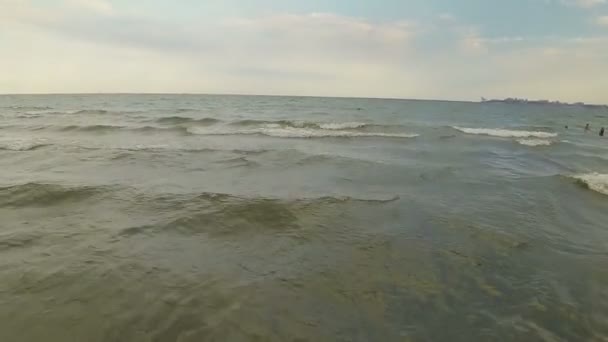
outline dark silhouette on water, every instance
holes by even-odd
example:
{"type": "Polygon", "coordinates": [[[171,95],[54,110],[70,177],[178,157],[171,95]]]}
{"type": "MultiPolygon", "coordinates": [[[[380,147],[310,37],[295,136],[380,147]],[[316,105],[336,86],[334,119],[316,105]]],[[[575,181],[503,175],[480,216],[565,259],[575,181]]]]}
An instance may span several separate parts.
{"type": "Polygon", "coordinates": [[[599,133],[599,134],[602,138],[604,135],[605,130],[604,127],[602,127],[599,133]]]}
{"type": "Polygon", "coordinates": [[[585,127],[585,131],[589,131],[590,129],[590,125],[588,122],[585,127]]]}

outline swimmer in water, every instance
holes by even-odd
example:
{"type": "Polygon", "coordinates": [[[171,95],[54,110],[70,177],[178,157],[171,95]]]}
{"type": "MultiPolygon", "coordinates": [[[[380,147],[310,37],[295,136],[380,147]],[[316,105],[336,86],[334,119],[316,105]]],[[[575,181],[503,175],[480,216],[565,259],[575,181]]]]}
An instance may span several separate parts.
{"type": "Polygon", "coordinates": [[[585,131],[589,131],[590,129],[590,125],[588,122],[585,127],[585,131]]]}
{"type": "Polygon", "coordinates": [[[602,138],[604,135],[605,130],[604,127],[602,127],[599,133],[599,134],[602,138]]]}

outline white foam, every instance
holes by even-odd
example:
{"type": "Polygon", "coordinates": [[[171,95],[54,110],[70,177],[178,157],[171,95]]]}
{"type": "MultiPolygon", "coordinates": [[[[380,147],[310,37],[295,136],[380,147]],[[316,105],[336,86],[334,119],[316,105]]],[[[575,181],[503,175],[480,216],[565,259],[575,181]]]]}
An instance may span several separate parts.
{"type": "Polygon", "coordinates": [[[332,130],[336,130],[353,129],[365,127],[367,125],[366,123],[356,122],[345,122],[341,123],[323,123],[319,124],[320,129],[332,130]]]}
{"type": "Polygon", "coordinates": [[[584,183],[592,190],[608,195],[608,174],[590,173],[586,174],[583,174],[571,176],[574,178],[584,183]]]}
{"type": "Polygon", "coordinates": [[[285,138],[306,138],[329,137],[380,137],[403,138],[413,138],[419,136],[416,134],[394,133],[387,133],[357,132],[347,131],[329,130],[307,129],[293,128],[288,127],[284,128],[276,128],[268,129],[264,128],[258,133],[270,136],[285,138]]]}
{"type": "Polygon", "coordinates": [[[544,132],[540,131],[534,131],[512,130],[501,129],[481,128],[470,128],[454,126],[453,128],[460,131],[468,134],[481,135],[485,135],[498,137],[511,138],[528,138],[532,137],[537,138],[550,138],[557,137],[557,133],[544,132]]]}
{"type": "Polygon", "coordinates": [[[129,149],[136,151],[143,151],[162,150],[171,150],[171,146],[166,144],[162,144],[146,145],[136,144],[131,148],[129,149]]]}
{"type": "Polygon", "coordinates": [[[11,140],[9,141],[0,141],[0,150],[21,151],[29,151],[41,147],[48,145],[47,141],[39,140],[11,140]]]}
{"type": "Polygon", "coordinates": [[[282,127],[277,127],[273,125],[259,128],[243,130],[233,130],[211,129],[200,127],[189,127],[187,132],[200,135],[253,135],[258,134],[275,137],[284,138],[312,138],[335,137],[377,137],[400,138],[413,138],[419,136],[418,134],[370,132],[360,132],[333,130],[314,129],[308,128],[282,127]]]}
{"type": "Polygon", "coordinates": [[[522,145],[535,147],[536,146],[548,146],[554,143],[550,140],[540,139],[518,139],[517,142],[522,145]]]}

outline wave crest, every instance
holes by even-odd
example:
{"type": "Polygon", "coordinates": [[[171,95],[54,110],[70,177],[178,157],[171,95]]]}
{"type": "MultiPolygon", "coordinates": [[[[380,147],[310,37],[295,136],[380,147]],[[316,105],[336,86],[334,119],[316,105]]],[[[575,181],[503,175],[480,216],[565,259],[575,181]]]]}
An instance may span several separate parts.
{"type": "Polygon", "coordinates": [[[603,194],[608,195],[608,174],[592,173],[585,174],[581,174],[572,176],[572,178],[576,179],[579,183],[583,185],[589,189],[603,194]]]}
{"type": "Polygon", "coordinates": [[[258,126],[274,128],[284,127],[299,128],[321,129],[330,130],[334,130],[357,129],[367,127],[368,124],[360,122],[312,122],[293,120],[278,120],[274,121],[262,120],[241,120],[230,123],[234,126],[258,126]]]}
{"type": "Polygon", "coordinates": [[[301,218],[309,214],[311,207],[323,208],[335,213],[335,206],[340,206],[350,203],[358,203],[362,205],[382,205],[399,200],[398,196],[379,198],[357,198],[346,196],[337,197],[331,196],[308,198],[284,199],[259,197],[251,198],[219,193],[203,193],[192,197],[167,197],[157,198],[145,196],[140,197],[139,201],[147,203],[156,203],[161,206],[167,205],[173,208],[177,205],[183,208],[190,208],[169,219],[166,223],[150,226],[137,226],[124,229],[119,235],[127,237],[140,234],[163,231],[187,235],[200,234],[206,234],[210,236],[222,236],[269,232],[273,234],[282,231],[299,230],[301,218]]]}
{"type": "Polygon", "coordinates": [[[263,135],[272,137],[285,138],[346,138],[369,137],[400,138],[414,138],[419,136],[418,134],[400,133],[368,132],[329,130],[305,128],[283,127],[268,126],[264,127],[241,130],[213,130],[197,127],[190,127],[187,129],[189,133],[199,135],[263,135]]]}
{"type": "Polygon", "coordinates": [[[7,107],[0,107],[1,108],[16,110],[29,111],[44,111],[53,109],[53,108],[46,106],[9,106],[7,107]]]}
{"type": "Polygon", "coordinates": [[[96,114],[101,115],[111,113],[107,110],[95,109],[87,109],[83,110],[79,110],[75,112],[72,113],[78,115],[87,114],[96,114]]]}
{"type": "Polygon", "coordinates": [[[52,145],[43,141],[34,140],[30,141],[25,141],[17,140],[15,141],[6,141],[0,142],[0,150],[11,151],[33,151],[45,147],[52,145]]]}
{"type": "Polygon", "coordinates": [[[502,129],[482,128],[471,128],[455,126],[453,128],[457,130],[467,134],[478,135],[484,135],[497,137],[510,138],[553,138],[559,135],[556,133],[537,131],[513,130],[502,129]]]}
{"type": "Polygon", "coordinates": [[[517,142],[522,145],[534,147],[539,146],[549,146],[553,144],[553,141],[549,140],[539,139],[518,139],[517,142]]]}
{"type": "Polygon", "coordinates": [[[356,122],[345,122],[341,123],[322,123],[317,126],[322,129],[333,130],[354,129],[366,127],[367,125],[366,123],[356,122]]]}
{"type": "Polygon", "coordinates": [[[97,125],[92,125],[86,126],[72,125],[63,127],[59,130],[64,131],[74,131],[95,132],[100,132],[107,131],[118,130],[126,128],[125,126],[110,125],[106,125],[101,124],[97,125]]]}
{"type": "Polygon", "coordinates": [[[74,131],[82,132],[99,133],[105,133],[119,131],[133,131],[145,133],[165,132],[169,131],[173,131],[178,132],[184,134],[186,131],[185,127],[176,126],[172,127],[139,126],[130,126],[108,125],[101,124],[97,125],[90,125],[86,126],[74,125],[59,127],[58,130],[67,132],[74,131]]]}
{"type": "Polygon", "coordinates": [[[9,207],[32,206],[50,206],[70,201],[78,202],[97,194],[105,190],[103,187],[85,186],[69,187],[60,185],[39,183],[28,183],[24,184],[0,188],[0,207],[9,206],[9,207]]]}
{"type": "Polygon", "coordinates": [[[170,117],[165,117],[155,120],[156,123],[170,125],[191,124],[191,123],[203,125],[212,125],[221,121],[213,118],[203,118],[197,119],[188,117],[176,116],[172,116],[170,117]]]}

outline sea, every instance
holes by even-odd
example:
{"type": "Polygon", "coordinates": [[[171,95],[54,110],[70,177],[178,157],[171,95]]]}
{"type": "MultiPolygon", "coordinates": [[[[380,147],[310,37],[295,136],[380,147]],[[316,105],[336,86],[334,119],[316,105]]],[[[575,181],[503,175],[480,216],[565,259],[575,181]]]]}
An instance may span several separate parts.
{"type": "Polygon", "coordinates": [[[608,138],[597,134],[602,126],[608,127],[608,108],[600,107],[505,103],[478,103],[375,99],[208,95],[10,95],[0,96],[0,342],[34,342],[359,341],[608,341],[608,138]]]}

